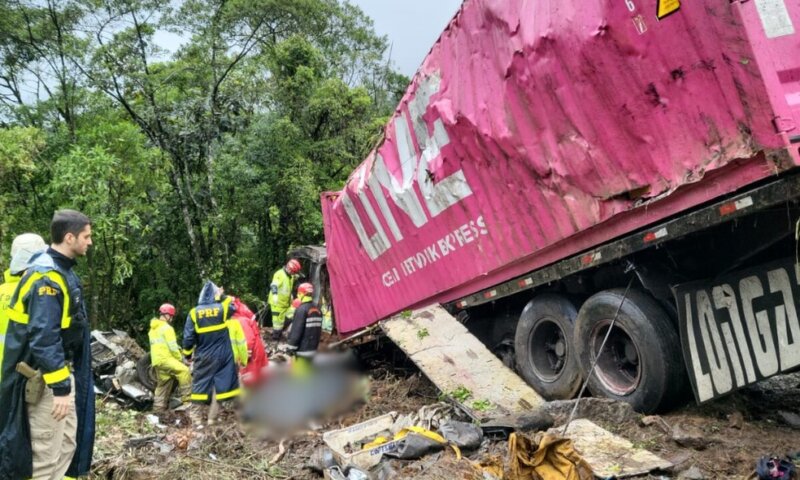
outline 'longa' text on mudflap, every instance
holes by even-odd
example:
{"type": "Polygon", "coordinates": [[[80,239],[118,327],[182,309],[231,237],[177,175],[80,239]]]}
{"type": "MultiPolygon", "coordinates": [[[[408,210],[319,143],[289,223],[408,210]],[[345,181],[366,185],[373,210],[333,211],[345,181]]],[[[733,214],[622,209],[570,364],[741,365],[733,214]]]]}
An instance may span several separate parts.
{"type": "Polygon", "coordinates": [[[788,371],[800,366],[800,324],[797,302],[800,297],[800,269],[791,258],[730,275],[711,281],[679,285],[675,290],[679,310],[681,337],[684,357],[697,401],[704,402],[776,374],[788,371]]]}

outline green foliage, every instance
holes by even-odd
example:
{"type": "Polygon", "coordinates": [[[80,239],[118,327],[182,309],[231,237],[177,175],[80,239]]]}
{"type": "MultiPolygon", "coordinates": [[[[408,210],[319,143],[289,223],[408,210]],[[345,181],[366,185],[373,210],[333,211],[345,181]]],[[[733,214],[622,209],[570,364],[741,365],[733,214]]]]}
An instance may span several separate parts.
{"type": "Polygon", "coordinates": [[[462,403],[472,397],[472,393],[469,389],[462,385],[451,392],[449,394],[450,397],[459,402],[462,403]]]}
{"type": "Polygon", "coordinates": [[[423,328],[417,331],[417,338],[421,340],[429,336],[430,335],[428,330],[426,329],[428,328],[423,328]]]}
{"type": "Polygon", "coordinates": [[[490,410],[492,407],[491,401],[484,399],[472,402],[471,406],[473,410],[483,412],[490,410]]]}
{"type": "Polygon", "coordinates": [[[94,244],[89,261],[89,283],[95,287],[92,291],[95,295],[88,297],[93,318],[103,318],[109,326],[116,326],[130,308],[135,308],[135,299],[125,295],[124,287],[134,274],[136,264],[145,259],[149,246],[156,242],[150,220],[162,214],[160,207],[169,191],[163,156],[158,150],[147,146],[145,138],[134,124],[125,121],[104,120],[78,130],[78,142],[55,161],[50,189],[57,206],[75,208],[87,214],[93,220],[94,244]],[[121,306],[129,307],[118,313],[121,306]],[[108,292],[100,297],[100,292],[108,292]]]}
{"type": "Polygon", "coordinates": [[[3,180],[0,184],[0,212],[4,212],[0,217],[0,238],[4,247],[0,259],[0,267],[7,268],[10,259],[5,245],[9,245],[18,226],[28,227],[27,222],[17,220],[25,218],[27,209],[24,203],[19,202],[19,192],[27,188],[33,179],[37,169],[37,162],[46,144],[45,136],[39,129],[31,127],[14,127],[7,129],[0,129],[0,176],[3,180]]]}
{"type": "Polygon", "coordinates": [[[17,127],[13,128],[0,130],[0,174],[4,178],[8,178],[15,175],[24,175],[33,171],[35,167],[35,160],[45,145],[45,141],[40,130],[32,127],[17,127]]]}
{"type": "Polygon", "coordinates": [[[211,278],[259,308],[271,275],[285,260],[289,248],[323,242],[319,193],[341,187],[350,172],[380,140],[383,125],[408,81],[384,63],[387,41],[373,32],[371,20],[356,7],[340,0],[188,0],[176,3],[151,0],[61,0],[0,2],[0,177],[0,241],[3,267],[13,236],[27,230],[46,235],[53,210],[66,207],[82,210],[93,219],[94,245],[80,270],[94,327],[120,327],[135,335],[145,335],[146,321],[161,302],[171,301],[185,314],[194,303],[203,279],[211,278]],[[186,40],[174,54],[158,46],[158,32],[177,32],[186,40]]]}

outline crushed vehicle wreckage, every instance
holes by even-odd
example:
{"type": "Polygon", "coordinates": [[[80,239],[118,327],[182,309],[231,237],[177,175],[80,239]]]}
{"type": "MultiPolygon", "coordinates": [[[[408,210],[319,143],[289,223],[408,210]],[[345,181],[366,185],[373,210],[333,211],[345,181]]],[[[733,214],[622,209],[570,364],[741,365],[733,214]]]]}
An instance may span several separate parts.
{"type": "Polygon", "coordinates": [[[123,406],[140,410],[148,409],[152,406],[155,383],[154,373],[150,365],[150,355],[138,345],[136,341],[126,333],[119,330],[105,331],[93,330],[91,334],[92,369],[95,385],[95,393],[112,399],[123,406]]]}

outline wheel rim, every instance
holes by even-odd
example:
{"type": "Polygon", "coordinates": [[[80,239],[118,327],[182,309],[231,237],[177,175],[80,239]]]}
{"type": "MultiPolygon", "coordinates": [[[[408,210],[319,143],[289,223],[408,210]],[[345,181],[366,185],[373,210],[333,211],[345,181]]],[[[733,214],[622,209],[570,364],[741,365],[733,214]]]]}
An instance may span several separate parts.
{"type": "Polygon", "coordinates": [[[606,390],[617,396],[625,396],[634,392],[640,383],[641,375],[641,355],[636,345],[626,331],[619,324],[615,324],[605,345],[602,355],[598,358],[599,350],[611,324],[611,320],[603,320],[594,327],[591,338],[590,347],[592,363],[597,359],[594,374],[606,390]]]}
{"type": "Polygon", "coordinates": [[[536,375],[545,382],[555,382],[564,370],[569,350],[569,345],[563,330],[552,318],[542,318],[530,332],[528,340],[529,352],[531,352],[529,358],[530,365],[536,375]]]}

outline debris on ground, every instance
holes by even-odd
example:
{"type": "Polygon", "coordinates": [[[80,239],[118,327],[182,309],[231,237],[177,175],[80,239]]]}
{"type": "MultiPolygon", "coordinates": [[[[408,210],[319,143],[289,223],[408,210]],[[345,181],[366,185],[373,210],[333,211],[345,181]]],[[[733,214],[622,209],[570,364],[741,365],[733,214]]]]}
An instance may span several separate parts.
{"type": "Polygon", "coordinates": [[[631,442],[600,427],[586,419],[578,419],[571,422],[564,433],[562,427],[551,428],[548,432],[553,435],[563,435],[572,440],[576,448],[581,454],[593,473],[600,478],[614,477],[619,478],[641,475],[657,470],[665,470],[671,468],[672,464],[645,449],[640,446],[635,446],[631,442]]]}
{"type": "MultiPolygon", "coordinates": [[[[112,397],[98,396],[98,433],[92,478],[123,479],[167,478],[272,479],[368,478],[393,479],[513,479],[509,457],[510,437],[522,434],[538,447],[545,432],[561,433],[576,401],[553,401],[536,410],[499,416],[479,425],[452,400],[441,402],[446,396],[391,344],[364,356],[370,379],[367,401],[315,430],[308,429],[281,440],[264,440],[250,434],[232,411],[223,411],[217,425],[195,430],[186,411],[172,411],[156,414],[125,407],[112,397]],[[387,452],[398,431],[414,426],[440,435],[447,445],[412,461],[386,457],[367,466],[352,468],[335,455],[324,439],[333,432],[344,431],[389,414],[391,426],[365,435],[347,447],[346,455],[357,456],[370,441],[387,452]],[[478,429],[484,438],[477,442],[478,429]]],[[[655,471],[635,478],[658,479],[745,478],[753,473],[761,457],[784,459],[800,449],[796,431],[785,423],[778,412],[796,412],[800,403],[800,373],[777,380],[780,387],[774,394],[762,386],[750,387],[708,404],[690,406],[657,416],[640,416],[624,403],[594,398],[581,399],[567,436],[571,436],[586,421],[622,442],[626,453],[645,451],[660,460],[655,471]]],[[[570,439],[574,449],[591,468],[598,462],[578,437],[570,439]]],[[[609,459],[604,472],[619,477],[632,472],[623,461],[609,459]]]]}
{"type": "Polygon", "coordinates": [[[91,332],[91,365],[93,373],[96,393],[106,398],[110,398],[124,407],[144,410],[150,407],[153,401],[152,392],[155,387],[155,380],[150,371],[149,356],[127,333],[117,330],[103,332],[95,330],[91,332]]]}
{"type": "Polygon", "coordinates": [[[437,305],[416,311],[413,315],[398,315],[381,323],[381,327],[388,337],[399,346],[418,367],[445,395],[457,403],[471,418],[482,421],[505,415],[528,412],[545,404],[545,400],[509,368],[460,322],[442,307],[437,305]]]}

